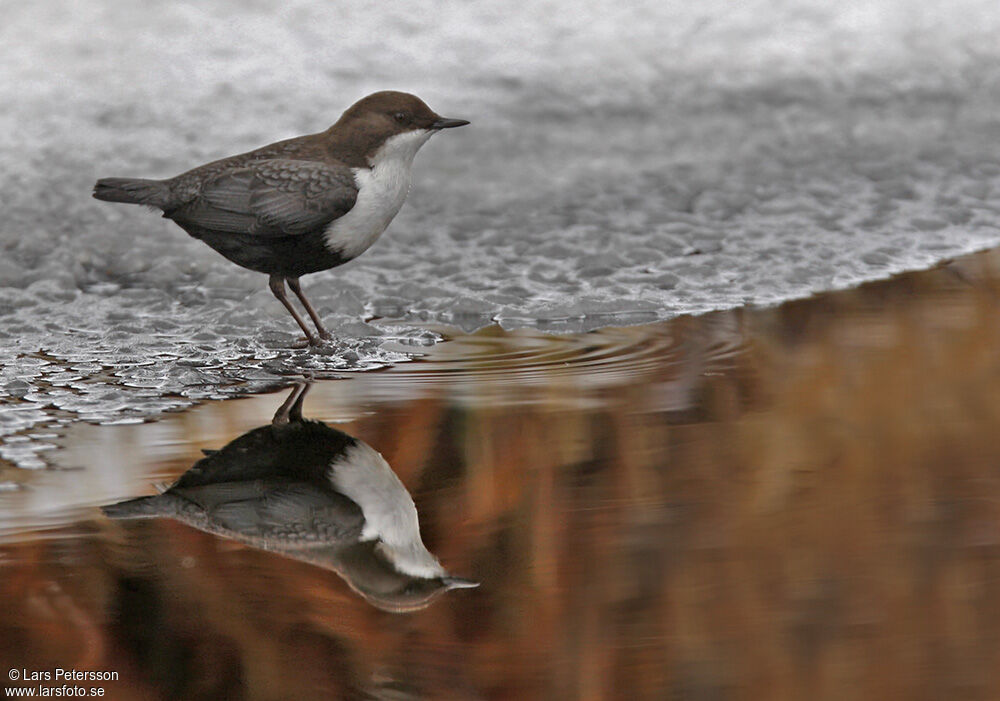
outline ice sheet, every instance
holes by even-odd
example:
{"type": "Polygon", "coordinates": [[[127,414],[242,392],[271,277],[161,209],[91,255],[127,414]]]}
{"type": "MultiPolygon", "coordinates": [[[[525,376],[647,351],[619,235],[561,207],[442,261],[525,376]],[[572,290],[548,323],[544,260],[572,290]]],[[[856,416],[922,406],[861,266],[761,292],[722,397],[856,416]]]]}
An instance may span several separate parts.
{"type": "Polygon", "coordinates": [[[373,317],[442,321],[470,329],[494,322],[565,332],[649,321],[745,304],[769,304],[916,268],[1000,242],[1000,5],[993,1],[829,3],[819,0],[681,3],[549,0],[517,9],[498,1],[359,4],[292,2],[5,3],[0,31],[0,198],[0,394],[0,455],[26,467],[43,466],[44,437],[69,420],[134,421],[205,398],[255,391],[291,374],[377,367],[405,359],[407,346],[434,343],[435,335],[415,325],[380,327],[373,317]],[[166,177],[208,160],[327,126],[356,98],[382,87],[415,91],[444,115],[471,119],[472,126],[438,135],[418,156],[410,199],[385,236],[357,262],[304,279],[305,288],[340,340],[326,355],[285,350],[295,326],[267,290],[264,277],[235,267],[173,225],[140,208],[97,202],[89,194],[96,177],[119,175],[166,177]]]}

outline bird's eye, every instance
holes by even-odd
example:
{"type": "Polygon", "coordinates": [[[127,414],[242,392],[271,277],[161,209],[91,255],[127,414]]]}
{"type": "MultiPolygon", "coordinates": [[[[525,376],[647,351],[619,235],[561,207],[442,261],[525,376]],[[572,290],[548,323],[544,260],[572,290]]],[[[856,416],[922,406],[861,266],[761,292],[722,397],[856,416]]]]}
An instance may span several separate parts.
{"type": "Polygon", "coordinates": [[[403,112],[399,112],[395,113],[394,118],[396,121],[401,123],[406,121],[407,117],[407,115],[403,112]]]}

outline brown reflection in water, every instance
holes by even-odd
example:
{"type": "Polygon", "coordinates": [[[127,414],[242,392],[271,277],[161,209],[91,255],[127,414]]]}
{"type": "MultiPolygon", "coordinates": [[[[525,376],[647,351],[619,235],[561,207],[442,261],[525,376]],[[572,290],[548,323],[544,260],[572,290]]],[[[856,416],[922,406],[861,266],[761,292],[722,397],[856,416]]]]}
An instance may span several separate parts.
{"type": "MultiPolygon", "coordinates": [[[[329,573],[168,522],[143,522],[127,529],[96,518],[76,528],[77,535],[3,546],[0,656],[14,666],[117,668],[124,681],[104,686],[122,698],[352,698],[368,693],[387,698],[1000,699],[1000,326],[997,322],[1000,256],[986,253],[937,270],[765,310],[720,314],[610,334],[657,351],[625,373],[611,359],[573,372],[574,353],[519,374],[512,360],[496,373],[488,360],[518,347],[518,338],[492,331],[445,345],[422,364],[318,386],[305,411],[318,417],[361,416],[343,428],[382,452],[415,499],[426,546],[449,566],[483,585],[405,618],[372,609],[329,573]],[[465,362],[453,356],[462,345],[483,351],[465,362]]],[[[234,416],[267,397],[207,407],[171,420],[188,427],[193,441],[147,467],[149,472],[180,474],[195,448],[217,446],[260,422],[232,419],[222,435],[205,436],[197,426],[234,416]]],[[[583,337],[591,358],[603,336],[583,337]]]]}

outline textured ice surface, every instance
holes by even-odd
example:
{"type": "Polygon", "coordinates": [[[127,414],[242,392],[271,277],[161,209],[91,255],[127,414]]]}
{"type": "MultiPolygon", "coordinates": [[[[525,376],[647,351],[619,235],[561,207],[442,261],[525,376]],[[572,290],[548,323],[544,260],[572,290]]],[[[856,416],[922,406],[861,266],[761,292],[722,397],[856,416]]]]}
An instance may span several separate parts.
{"type": "Polygon", "coordinates": [[[101,421],[136,420],[207,397],[254,391],[284,374],[375,367],[402,359],[405,345],[433,342],[433,335],[415,326],[379,327],[373,317],[442,321],[472,329],[491,322],[566,332],[754,303],[771,303],[922,266],[1000,241],[1000,5],[993,0],[830,2],[819,0],[679,3],[552,0],[512,10],[509,2],[415,2],[396,4],[261,3],[53,2],[5,4],[0,34],[0,347],[0,457],[40,467],[43,436],[75,417],[101,421]],[[342,342],[326,355],[284,350],[295,329],[258,274],[238,269],[176,227],[140,208],[93,201],[89,190],[97,176],[170,176],[202,162],[329,125],[356,98],[382,87],[415,91],[443,114],[471,119],[474,125],[438,136],[418,155],[411,198],[381,241],[355,263],[305,279],[307,291],[342,342]]]}

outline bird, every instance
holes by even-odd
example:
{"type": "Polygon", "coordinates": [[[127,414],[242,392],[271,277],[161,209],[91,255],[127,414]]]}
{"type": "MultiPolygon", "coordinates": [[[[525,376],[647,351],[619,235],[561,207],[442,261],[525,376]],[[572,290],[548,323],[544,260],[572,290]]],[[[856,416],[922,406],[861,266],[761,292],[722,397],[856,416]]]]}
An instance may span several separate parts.
{"type": "Polygon", "coordinates": [[[131,499],[102,507],[103,513],[111,519],[171,518],[203,531],[335,571],[362,597],[381,610],[400,613],[422,610],[446,591],[479,586],[475,581],[449,575],[422,542],[415,502],[384,458],[368,444],[321,422],[302,418],[302,403],[310,384],[297,383],[268,426],[257,427],[203,457],[161,494],[131,499]]]}
{"type": "Polygon", "coordinates": [[[441,117],[415,95],[397,91],[379,91],[357,101],[326,131],[279,141],[248,152],[217,160],[167,179],[110,177],[97,180],[92,195],[99,200],[150,206],[239,266],[269,275],[269,289],[293,317],[312,347],[332,337],[301,289],[299,277],[343,265],[368,249],[382,234],[403,205],[410,186],[412,162],[417,151],[437,132],[470,124],[468,120],[441,117]],[[319,335],[313,334],[286,294],[285,283],[301,302],[319,335]]]}

